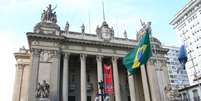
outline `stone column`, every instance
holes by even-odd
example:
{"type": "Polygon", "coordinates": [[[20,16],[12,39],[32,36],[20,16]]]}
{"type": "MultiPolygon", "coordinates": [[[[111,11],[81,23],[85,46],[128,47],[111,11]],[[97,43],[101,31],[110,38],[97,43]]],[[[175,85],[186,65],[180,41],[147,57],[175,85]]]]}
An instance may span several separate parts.
{"type": "Polygon", "coordinates": [[[145,67],[144,65],[141,65],[140,70],[141,68],[141,73],[143,86],[144,94],[145,101],[152,101],[150,95],[151,97],[150,92],[149,89],[150,91],[149,85],[147,79],[148,81],[146,72],[145,67]]]}
{"type": "Polygon", "coordinates": [[[55,50],[54,52],[53,50],[52,65],[50,71],[50,101],[60,101],[60,93],[59,95],[60,91],[58,90],[60,90],[59,86],[60,88],[60,55],[61,55],[59,50],[55,50]]]}
{"type": "Polygon", "coordinates": [[[86,76],[86,55],[84,54],[80,54],[81,68],[81,74],[80,72],[81,76],[81,80],[80,78],[81,82],[80,80],[81,84],[81,101],[87,101],[87,89],[86,76]]]}
{"type": "Polygon", "coordinates": [[[62,89],[63,87],[62,92],[62,101],[68,101],[68,82],[69,68],[69,55],[70,54],[66,53],[64,55],[63,69],[63,85],[62,89]]]}
{"type": "MultiPolygon", "coordinates": [[[[103,81],[103,75],[102,62],[102,56],[98,56],[96,57],[97,63],[97,76],[98,82],[103,81]]],[[[99,89],[98,88],[98,93],[101,94],[101,90],[99,89]]],[[[101,96],[99,96],[99,101],[103,101],[101,99],[101,96]]],[[[99,84],[98,87],[99,88],[100,88],[99,84]]]]}
{"type": "Polygon", "coordinates": [[[36,92],[36,88],[38,81],[38,73],[39,69],[40,55],[41,50],[37,49],[32,49],[32,65],[30,73],[29,84],[28,99],[28,101],[36,101],[36,96],[35,98],[36,92]]]}
{"type": "Polygon", "coordinates": [[[134,82],[137,82],[135,81],[134,80],[133,75],[129,75],[129,71],[128,73],[128,78],[129,88],[131,101],[136,101],[135,97],[136,99],[135,89],[136,85],[134,85],[134,82]]]}
{"type": "Polygon", "coordinates": [[[23,78],[23,74],[25,65],[20,64],[16,64],[16,74],[15,78],[16,76],[15,81],[14,89],[13,93],[14,91],[13,97],[13,101],[20,101],[21,97],[21,91],[23,78]]]}
{"type": "Polygon", "coordinates": [[[113,75],[114,81],[113,79],[114,83],[114,87],[115,95],[115,100],[117,101],[121,101],[120,87],[119,83],[120,85],[119,80],[118,70],[117,61],[117,57],[112,57],[113,71],[113,75]]]}

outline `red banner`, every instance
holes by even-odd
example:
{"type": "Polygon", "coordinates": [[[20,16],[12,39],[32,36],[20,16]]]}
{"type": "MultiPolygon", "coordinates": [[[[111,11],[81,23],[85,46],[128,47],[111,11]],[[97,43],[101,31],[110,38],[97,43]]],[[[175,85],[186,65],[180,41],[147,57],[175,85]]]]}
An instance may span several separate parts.
{"type": "Polygon", "coordinates": [[[113,92],[113,80],[112,71],[112,67],[113,66],[104,64],[104,92],[107,94],[112,94],[113,92]]]}

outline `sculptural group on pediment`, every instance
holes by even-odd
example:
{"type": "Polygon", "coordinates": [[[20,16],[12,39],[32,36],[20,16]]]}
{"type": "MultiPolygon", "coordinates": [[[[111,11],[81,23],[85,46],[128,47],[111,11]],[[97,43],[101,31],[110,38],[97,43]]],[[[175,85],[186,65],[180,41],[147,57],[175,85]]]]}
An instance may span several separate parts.
{"type": "Polygon", "coordinates": [[[52,5],[50,3],[49,6],[48,5],[47,10],[43,10],[43,12],[41,16],[41,21],[44,22],[49,21],[55,23],[57,22],[56,12],[52,12],[56,9],[56,7],[52,9],[52,5]]]}

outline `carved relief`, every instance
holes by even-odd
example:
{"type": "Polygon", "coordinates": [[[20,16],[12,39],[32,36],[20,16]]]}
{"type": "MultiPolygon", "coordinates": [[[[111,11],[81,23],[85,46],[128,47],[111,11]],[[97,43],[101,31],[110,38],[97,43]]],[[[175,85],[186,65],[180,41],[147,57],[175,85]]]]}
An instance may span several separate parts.
{"type": "Polygon", "coordinates": [[[33,42],[32,40],[32,45],[39,45],[39,41],[34,40],[33,42]]]}
{"type": "Polygon", "coordinates": [[[43,50],[40,55],[40,61],[46,62],[50,61],[51,57],[50,51],[44,50],[43,50]]]}

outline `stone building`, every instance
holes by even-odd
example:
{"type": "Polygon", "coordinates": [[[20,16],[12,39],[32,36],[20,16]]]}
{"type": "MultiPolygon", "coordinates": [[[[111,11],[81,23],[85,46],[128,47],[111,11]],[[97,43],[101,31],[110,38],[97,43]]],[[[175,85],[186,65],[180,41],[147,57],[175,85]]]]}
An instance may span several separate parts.
{"type": "MultiPolygon", "coordinates": [[[[51,7],[51,5],[49,5],[48,9],[44,11],[41,17],[41,21],[34,28],[34,32],[27,32],[27,36],[29,48],[28,50],[24,49],[20,52],[14,53],[17,61],[16,68],[17,66],[15,88],[14,90],[13,101],[92,101],[96,98],[96,94],[100,92],[98,82],[103,81],[103,65],[108,64],[112,65],[113,77],[113,84],[114,92],[109,95],[109,101],[166,101],[166,98],[164,89],[168,83],[166,61],[164,54],[166,54],[168,50],[161,47],[161,42],[157,39],[151,36],[151,42],[153,49],[153,55],[147,63],[147,68],[143,67],[141,68],[141,72],[135,76],[128,76],[128,74],[122,63],[122,58],[136,45],[138,40],[132,40],[127,38],[118,38],[114,36],[114,30],[104,20],[101,26],[96,28],[96,34],[85,33],[84,23],[81,28],[81,32],[74,32],[69,30],[69,23],[67,23],[65,29],[61,30],[57,22],[56,16],[51,7]]],[[[140,38],[140,32],[136,34],[140,38]]]]}

